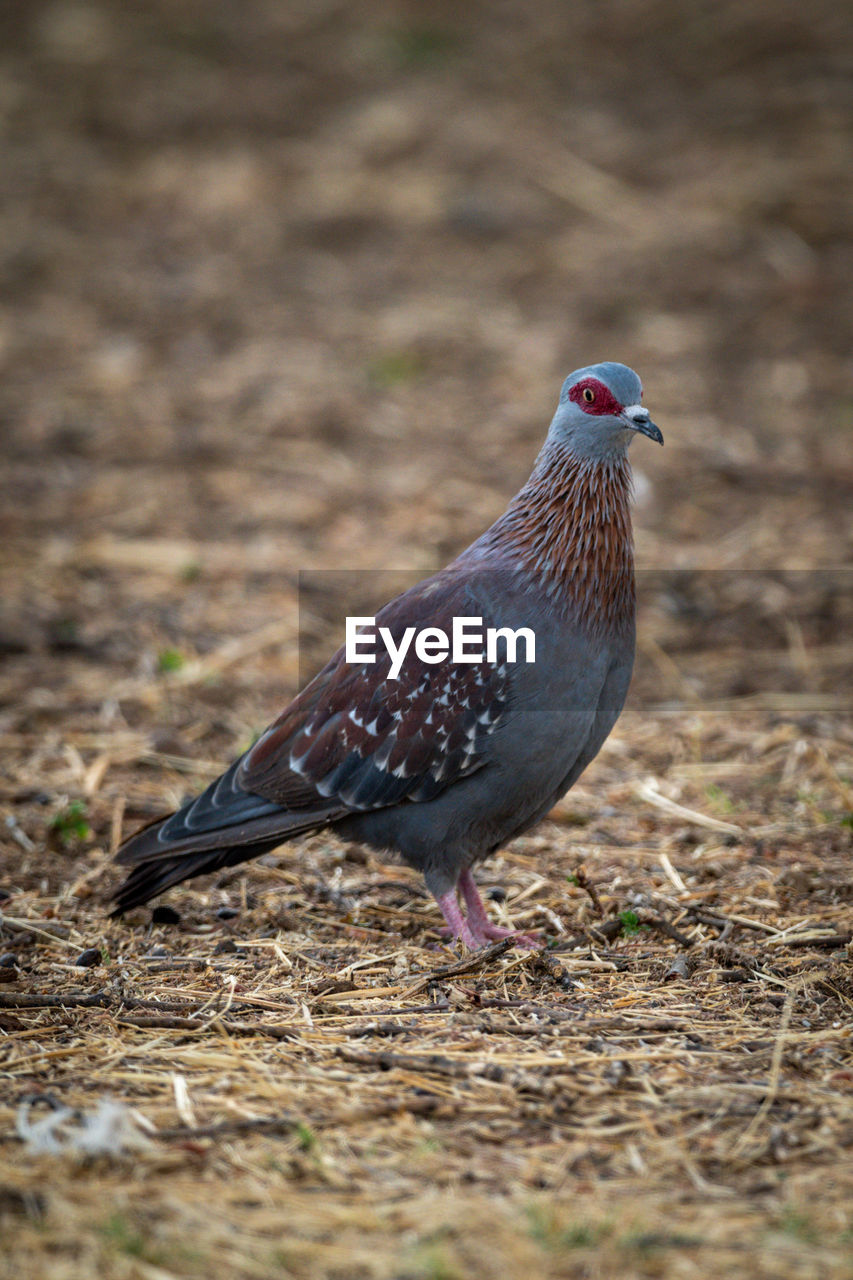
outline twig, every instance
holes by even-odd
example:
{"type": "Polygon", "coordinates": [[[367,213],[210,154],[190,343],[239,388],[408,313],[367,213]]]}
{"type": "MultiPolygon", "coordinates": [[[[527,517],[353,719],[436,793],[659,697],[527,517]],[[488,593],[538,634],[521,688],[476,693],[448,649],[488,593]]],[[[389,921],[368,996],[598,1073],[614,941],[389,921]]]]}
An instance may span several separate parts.
{"type": "Polygon", "coordinates": [[[739,915],[726,915],[709,909],[691,905],[687,907],[687,914],[698,923],[723,928],[720,941],[730,933],[735,923],[754,931],[776,935],[779,931],[772,927],[739,915]]]}
{"type": "Polygon", "coordinates": [[[660,793],[649,780],[635,784],[635,794],[669,814],[706,828],[742,837],[746,834],[743,828],[731,823],[725,822],[677,803],[660,793]]]}
{"type": "Polygon", "coordinates": [[[587,893],[591,901],[594,908],[599,916],[604,916],[604,911],[596,887],[589,878],[586,872],[585,868],[582,864],[576,868],[574,874],[577,886],[587,893]]]}
{"type": "Polygon", "coordinates": [[[45,1008],[90,1007],[110,1008],[113,1004],[113,1000],[103,992],[93,993],[67,993],[58,995],[17,993],[13,992],[0,992],[0,1008],[12,1009],[17,1008],[45,1008]]]}
{"type": "Polygon", "coordinates": [[[120,1016],[116,1019],[117,1025],[146,1029],[151,1028],[197,1032],[219,1029],[233,1035],[255,1035],[278,1040],[287,1040],[298,1039],[305,1024],[292,1025],[237,1022],[220,1018],[215,1015],[204,1014],[197,1016],[182,1017],[174,1015],[136,1015],[120,1016]]]}
{"type": "Polygon", "coordinates": [[[480,1074],[476,1064],[457,1062],[441,1054],[399,1054],[385,1051],[375,1052],[349,1049],[345,1046],[339,1046],[335,1051],[336,1056],[355,1065],[372,1066],[384,1071],[399,1069],[423,1073],[432,1073],[460,1078],[465,1078],[473,1074],[480,1074]]]}
{"type": "Polygon", "coordinates": [[[501,940],[490,947],[478,950],[466,959],[440,967],[432,971],[402,993],[403,998],[408,998],[428,988],[431,984],[485,967],[515,945],[513,937],[509,937],[501,940]]]}
{"type": "Polygon", "coordinates": [[[674,867],[670,859],[665,851],[659,852],[659,861],[667,877],[679,893],[684,893],[688,892],[687,888],[681,876],[674,867]]]}
{"type": "Polygon", "coordinates": [[[853,941],[853,932],[839,933],[832,933],[789,937],[784,939],[772,939],[777,945],[792,948],[803,948],[810,947],[828,949],[833,949],[845,947],[853,941]]]}
{"type": "MultiPolygon", "coordinates": [[[[508,1066],[496,1061],[455,1059],[441,1054],[401,1054],[385,1051],[377,1053],[350,1049],[343,1045],[336,1050],[337,1056],[353,1064],[377,1068],[382,1071],[396,1069],[410,1073],[430,1074],[462,1080],[485,1080],[495,1083],[508,1085],[515,1091],[535,1095],[548,1095],[553,1091],[548,1081],[554,1074],[572,1074],[572,1065],[563,1057],[545,1062],[538,1061],[535,1072],[508,1066]]],[[[566,1100],[566,1091],[561,1091],[566,1100]]]]}
{"type": "Polygon", "coordinates": [[[642,923],[672,939],[685,949],[691,949],[694,945],[694,941],[681,932],[668,921],[663,918],[649,915],[644,915],[641,920],[642,923]]]}
{"type": "Polygon", "coordinates": [[[80,951],[80,944],[66,939],[47,929],[36,925],[31,921],[24,918],[12,917],[0,912],[0,927],[10,927],[12,932],[19,933],[31,932],[69,950],[80,951]]]}
{"type": "MultiPolygon", "coordinates": [[[[154,1136],[163,1141],[191,1141],[206,1138],[216,1138],[257,1133],[264,1134],[285,1134],[301,1128],[307,1124],[305,1117],[284,1116],[232,1119],[209,1125],[190,1127],[178,1126],[158,1131],[154,1136]]],[[[390,1099],[373,1107],[361,1108],[342,1115],[338,1113],[325,1119],[310,1123],[309,1127],[319,1130],[372,1120],[402,1113],[417,1115],[432,1115],[439,1112],[449,1117],[461,1109],[461,1105],[450,1104],[434,1096],[390,1099]]]]}
{"type": "Polygon", "coordinates": [[[590,925],[587,930],[575,935],[553,948],[553,952],[564,952],[583,946],[589,947],[600,941],[606,943],[610,942],[621,934],[624,926],[622,921],[617,918],[605,921],[599,925],[590,925]]]}
{"type": "Polygon", "coordinates": [[[783,1053],[788,1031],[792,1016],[796,991],[792,986],[787,993],[781,1015],[779,1027],[773,1049],[767,1091],[760,1106],[732,1150],[732,1156],[739,1155],[758,1128],[772,1106],[778,1093],[783,1053]]]}
{"type": "Polygon", "coordinates": [[[205,1138],[216,1138],[241,1134],[262,1133],[280,1134],[290,1133],[305,1122],[289,1115],[258,1118],[236,1118],[212,1124],[192,1127],[188,1126],[176,1126],[158,1131],[154,1136],[163,1141],[171,1141],[180,1140],[189,1141],[205,1138]]]}

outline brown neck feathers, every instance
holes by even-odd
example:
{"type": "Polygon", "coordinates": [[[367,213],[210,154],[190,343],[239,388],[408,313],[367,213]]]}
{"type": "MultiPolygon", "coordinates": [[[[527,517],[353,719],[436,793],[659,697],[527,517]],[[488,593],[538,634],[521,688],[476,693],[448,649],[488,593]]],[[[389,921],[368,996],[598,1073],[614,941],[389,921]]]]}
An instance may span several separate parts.
{"type": "Polygon", "coordinates": [[[631,473],[626,455],[603,459],[579,458],[560,447],[550,444],[543,450],[532,476],[492,528],[475,545],[478,551],[504,552],[550,596],[555,607],[562,608],[591,630],[622,631],[633,626],[635,599],[632,534],[630,517],[631,473]]]}

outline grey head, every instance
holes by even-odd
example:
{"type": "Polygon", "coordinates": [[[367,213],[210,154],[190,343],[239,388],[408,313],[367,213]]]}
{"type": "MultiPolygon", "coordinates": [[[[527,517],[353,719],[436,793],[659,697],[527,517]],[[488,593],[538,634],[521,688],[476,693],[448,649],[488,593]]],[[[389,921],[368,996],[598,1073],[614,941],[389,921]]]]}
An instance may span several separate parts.
{"type": "Polygon", "coordinates": [[[558,407],[550,427],[549,440],[568,446],[575,455],[595,460],[623,454],[634,437],[639,433],[663,445],[663,435],[651,420],[648,410],[641,405],[642,385],[636,373],[625,365],[613,362],[603,362],[579,369],[568,376],[562,386],[558,407]]]}

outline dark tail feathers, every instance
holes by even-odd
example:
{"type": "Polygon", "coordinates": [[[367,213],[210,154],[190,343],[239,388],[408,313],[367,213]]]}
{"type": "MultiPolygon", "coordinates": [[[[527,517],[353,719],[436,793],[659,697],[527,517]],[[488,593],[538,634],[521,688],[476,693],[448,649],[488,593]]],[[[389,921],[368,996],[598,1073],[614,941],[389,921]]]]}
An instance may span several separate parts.
{"type": "Polygon", "coordinates": [[[112,896],[115,904],[110,914],[114,917],[144,903],[171,887],[193,877],[243,863],[283,843],[284,835],[277,836],[245,844],[153,858],[138,863],[112,896]]]}
{"type": "Polygon", "coordinates": [[[171,815],[142,827],[122,845],[115,860],[134,868],[113,895],[113,917],[139,905],[186,879],[247,861],[297,836],[319,829],[347,811],[339,801],[318,799],[317,806],[309,810],[289,810],[240,788],[237,778],[238,760],[202,794],[171,815]]]}

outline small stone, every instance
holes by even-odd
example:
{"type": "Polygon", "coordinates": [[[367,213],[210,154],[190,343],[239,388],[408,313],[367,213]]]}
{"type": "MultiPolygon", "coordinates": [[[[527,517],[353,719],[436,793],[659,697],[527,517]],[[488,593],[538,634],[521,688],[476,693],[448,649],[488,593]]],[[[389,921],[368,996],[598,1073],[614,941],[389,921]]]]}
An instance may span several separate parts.
{"type": "Polygon", "coordinates": [[[151,919],[152,924],[177,924],[181,922],[181,916],[175,909],[169,906],[159,905],[152,910],[151,919]]]}
{"type": "Polygon", "coordinates": [[[20,963],[18,955],[10,952],[0,955],[0,967],[19,967],[20,963]]]}
{"type": "Polygon", "coordinates": [[[689,978],[689,967],[687,957],[678,953],[673,960],[668,970],[664,976],[664,981],[681,980],[685,980],[689,978]]]}
{"type": "Polygon", "coordinates": [[[102,955],[100,949],[96,947],[92,947],[84,950],[77,958],[74,963],[78,967],[93,967],[102,963],[102,955]]]}
{"type": "Polygon", "coordinates": [[[0,887],[0,902],[4,901],[8,901],[11,897],[11,892],[4,888],[0,887]]]}
{"type": "Polygon", "coordinates": [[[216,911],[216,918],[222,920],[229,920],[238,916],[239,912],[236,908],[229,906],[223,906],[216,911]]]}
{"type": "Polygon", "coordinates": [[[494,887],[488,891],[487,895],[490,901],[499,902],[504,902],[507,896],[506,891],[500,887],[494,887]]]}
{"type": "Polygon", "coordinates": [[[237,949],[236,945],[233,940],[226,938],[219,941],[215,946],[213,954],[216,955],[236,953],[237,949]]]}

